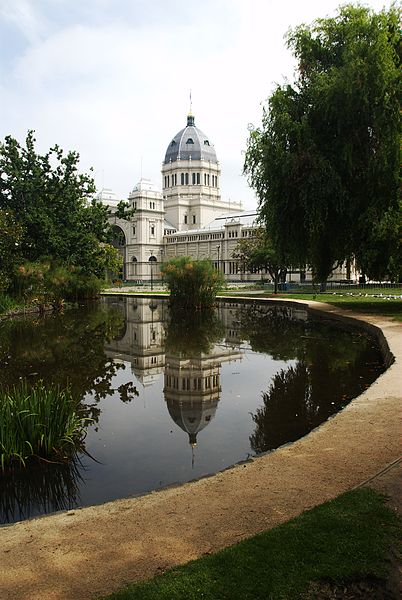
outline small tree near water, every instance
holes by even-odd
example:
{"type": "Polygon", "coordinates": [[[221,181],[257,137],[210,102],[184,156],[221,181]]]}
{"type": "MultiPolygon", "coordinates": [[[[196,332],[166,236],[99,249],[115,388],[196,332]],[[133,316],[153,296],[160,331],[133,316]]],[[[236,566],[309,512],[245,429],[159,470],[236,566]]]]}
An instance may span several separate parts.
{"type": "Polygon", "coordinates": [[[171,301],[176,305],[186,308],[200,308],[212,305],[215,299],[217,293],[223,282],[222,274],[215,269],[209,260],[194,260],[189,257],[178,257],[172,259],[163,265],[162,272],[165,280],[170,292],[171,301]]]}

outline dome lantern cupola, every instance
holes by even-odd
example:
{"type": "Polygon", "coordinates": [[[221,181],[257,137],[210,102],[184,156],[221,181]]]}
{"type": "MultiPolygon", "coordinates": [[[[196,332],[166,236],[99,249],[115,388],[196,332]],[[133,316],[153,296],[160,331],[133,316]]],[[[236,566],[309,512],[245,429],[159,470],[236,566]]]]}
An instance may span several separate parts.
{"type": "Polygon", "coordinates": [[[177,133],[171,141],[166,151],[164,162],[165,166],[178,160],[199,160],[210,161],[211,163],[218,164],[218,162],[215,150],[207,135],[195,126],[195,120],[194,115],[190,112],[187,116],[187,123],[186,127],[177,133]]]}

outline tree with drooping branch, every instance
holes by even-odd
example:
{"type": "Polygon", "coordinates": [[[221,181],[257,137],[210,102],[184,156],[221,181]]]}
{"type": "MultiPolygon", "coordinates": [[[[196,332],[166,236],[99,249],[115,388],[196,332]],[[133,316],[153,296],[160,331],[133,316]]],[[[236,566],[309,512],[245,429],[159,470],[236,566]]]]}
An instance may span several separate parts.
{"type": "Polygon", "coordinates": [[[398,48],[399,42],[399,17],[396,6],[378,13],[361,6],[346,5],[340,8],[336,17],[316,20],[311,26],[301,25],[288,34],[287,41],[297,61],[297,77],[295,82],[277,87],[264,109],[262,128],[251,129],[245,161],[245,171],[259,198],[261,216],[267,227],[276,251],[290,254],[292,264],[310,264],[316,281],[325,282],[336,266],[353,257],[369,276],[387,275],[392,267],[393,257],[398,251],[398,223],[401,215],[398,199],[399,138],[400,132],[398,92],[400,83],[398,48]]]}

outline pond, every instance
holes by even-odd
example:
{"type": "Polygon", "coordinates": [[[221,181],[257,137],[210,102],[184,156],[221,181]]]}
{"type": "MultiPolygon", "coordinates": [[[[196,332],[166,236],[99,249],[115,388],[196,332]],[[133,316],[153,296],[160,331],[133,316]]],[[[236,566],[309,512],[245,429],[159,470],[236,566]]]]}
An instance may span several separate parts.
{"type": "Polygon", "coordinates": [[[337,322],[300,306],[234,302],[220,302],[215,309],[200,316],[171,313],[166,300],[134,297],[114,297],[58,314],[35,318],[20,318],[0,323],[0,386],[4,389],[23,378],[70,385],[82,399],[83,414],[91,419],[85,442],[85,452],[78,454],[70,465],[37,464],[0,475],[0,523],[8,523],[59,510],[91,505],[159,489],[172,484],[186,482],[217,471],[300,438],[338,411],[373,382],[384,369],[381,353],[374,338],[357,328],[337,322]]]}

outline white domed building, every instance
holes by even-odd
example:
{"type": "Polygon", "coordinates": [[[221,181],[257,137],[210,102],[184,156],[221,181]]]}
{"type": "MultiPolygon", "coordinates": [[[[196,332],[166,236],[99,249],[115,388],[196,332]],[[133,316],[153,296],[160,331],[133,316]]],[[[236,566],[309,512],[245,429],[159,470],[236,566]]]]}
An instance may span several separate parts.
{"type": "MultiPolygon", "coordinates": [[[[112,210],[110,220],[118,230],[116,245],[124,257],[123,280],[150,283],[161,279],[160,269],[163,262],[177,256],[190,256],[195,259],[209,258],[214,264],[215,268],[221,271],[227,281],[242,282],[261,280],[261,273],[245,273],[238,260],[232,256],[239,239],[252,236],[257,222],[257,211],[243,211],[241,204],[223,201],[220,194],[220,165],[211,139],[196,126],[194,116],[190,113],[187,117],[187,124],[169,142],[162,165],[162,191],[148,179],[141,179],[129,195],[128,202],[135,211],[128,221],[113,215],[118,203],[116,196],[110,189],[103,189],[98,198],[112,210]]],[[[311,273],[302,271],[292,271],[287,276],[296,282],[311,278],[311,273]]],[[[347,273],[339,269],[333,279],[344,279],[347,273]]]]}

